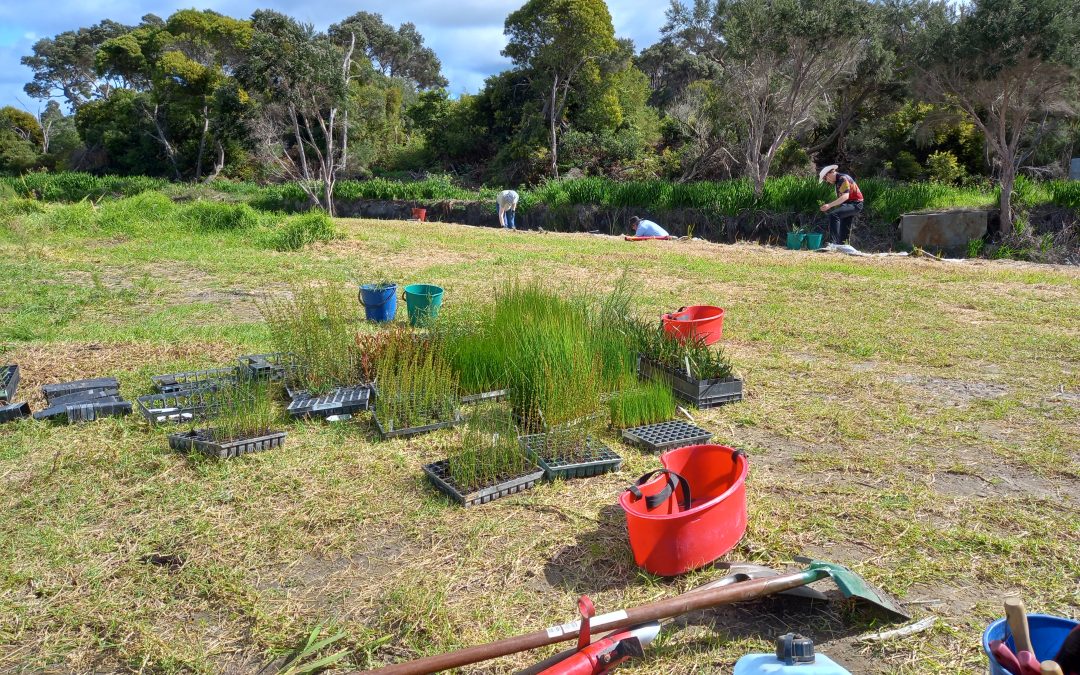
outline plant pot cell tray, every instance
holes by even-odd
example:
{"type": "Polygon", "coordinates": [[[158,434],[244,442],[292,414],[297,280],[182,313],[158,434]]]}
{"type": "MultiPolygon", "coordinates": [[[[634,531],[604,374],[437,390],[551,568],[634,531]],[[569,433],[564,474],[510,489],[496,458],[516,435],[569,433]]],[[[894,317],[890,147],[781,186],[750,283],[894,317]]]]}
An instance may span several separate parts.
{"type": "Polygon", "coordinates": [[[196,418],[207,418],[216,414],[220,405],[220,401],[213,397],[213,391],[209,389],[194,389],[164,394],[152,394],[139,397],[137,403],[142,415],[152,424],[189,421],[196,418]]]}
{"type": "Polygon", "coordinates": [[[38,420],[47,420],[58,421],[64,418],[70,424],[97,420],[106,417],[118,417],[130,414],[132,407],[132,403],[113,397],[89,402],[64,405],[56,405],[34,413],[33,417],[38,420]]]}
{"type": "Polygon", "coordinates": [[[151,380],[158,392],[165,394],[203,388],[213,388],[235,383],[237,379],[238,367],[224,367],[152,376],[151,380]]]}
{"type": "Polygon", "coordinates": [[[469,404],[501,401],[506,399],[508,395],[507,389],[497,390],[463,396],[461,400],[463,404],[469,404]]]}
{"type": "Polygon", "coordinates": [[[690,379],[684,372],[671,369],[644,357],[639,357],[638,366],[639,376],[644,379],[657,379],[668,383],[678,398],[699,408],[708,408],[741,400],[743,396],[743,382],[737,378],[702,380],[690,379]]]}
{"type": "Polygon", "coordinates": [[[6,404],[0,407],[0,423],[4,423],[16,420],[31,415],[31,410],[29,404],[24,402],[6,404]]]}
{"type": "Polygon", "coordinates": [[[629,444],[638,446],[653,452],[658,452],[675,448],[706,443],[712,438],[712,433],[701,428],[680,420],[676,420],[626,429],[622,431],[622,439],[629,444]]]}
{"type": "Polygon", "coordinates": [[[310,397],[304,392],[298,392],[286,409],[291,417],[327,417],[341,415],[350,415],[357,412],[369,410],[371,402],[371,390],[370,385],[360,385],[339,388],[328,394],[322,396],[310,397]]]}
{"type": "MultiPolygon", "coordinates": [[[[565,447],[559,448],[558,453],[553,453],[549,447],[549,434],[532,434],[519,438],[523,450],[544,469],[547,480],[591,477],[620,469],[624,459],[590,434],[584,438],[584,448],[575,449],[577,456],[573,459],[556,456],[571,448],[565,447]]],[[[557,439],[555,443],[562,443],[564,439],[557,439]]]]}
{"type": "Polygon", "coordinates": [[[20,373],[18,364],[7,365],[0,369],[0,401],[8,402],[14,399],[20,379],[20,373]]]}
{"type": "Polygon", "coordinates": [[[423,466],[423,470],[435,487],[446,494],[466,508],[479,505],[532,488],[543,477],[545,472],[542,468],[533,468],[518,476],[512,477],[492,485],[465,493],[457,486],[449,472],[449,463],[446,459],[423,466]]]}
{"type": "Polygon", "coordinates": [[[173,450],[184,452],[194,449],[210,456],[222,459],[231,458],[246,454],[268,450],[283,445],[286,436],[286,432],[268,432],[256,437],[226,441],[214,441],[212,429],[202,429],[192,431],[169,435],[169,445],[173,450]]]}
{"type": "Polygon", "coordinates": [[[383,439],[409,437],[438,430],[455,426],[461,421],[461,416],[456,413],[453,419],[416,427],[386,430],[376,415],[375,422],[378,431],[383,439]]]}
{"type": "Polygon", "coordinates": [[[110,389],[119,390],[119,384],[116,378],[98,378],[43,385],[41,389],[46,401],[51,405],[56,397],[65,396],[89,390],[104,389],[110,389]]]}
{"type": "Polygon", "coordinates": [[[104,387],[102,388],[90,389],[62,395],[54,396],[48,400],[49,406],[60,406],[71,405],[81,403],[104,402],[121,400],[118,389],[113,387],[104,387]]]}
{"type": "Polygon", "coordinates": [[[297,368],[292,354],[286,353],[271,353],[269,354],[252,354],[239,357],[240,373],[251,379],[267,379],[273,381],[281,381],[297,368]]]}

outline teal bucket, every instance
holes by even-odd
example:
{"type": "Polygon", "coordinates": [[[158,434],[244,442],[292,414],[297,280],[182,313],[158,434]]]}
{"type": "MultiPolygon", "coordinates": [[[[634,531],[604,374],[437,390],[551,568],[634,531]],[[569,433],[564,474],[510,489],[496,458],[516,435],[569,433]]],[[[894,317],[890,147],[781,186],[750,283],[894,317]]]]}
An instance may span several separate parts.
{"type": "Polygon", "coordinates": [[[437,317],[444,291],[441,287],[427,284],[411,284],[404,287],[404,298],[406,302],[408,316],[411,325],[416,326],[423,325],[437,317]]]}

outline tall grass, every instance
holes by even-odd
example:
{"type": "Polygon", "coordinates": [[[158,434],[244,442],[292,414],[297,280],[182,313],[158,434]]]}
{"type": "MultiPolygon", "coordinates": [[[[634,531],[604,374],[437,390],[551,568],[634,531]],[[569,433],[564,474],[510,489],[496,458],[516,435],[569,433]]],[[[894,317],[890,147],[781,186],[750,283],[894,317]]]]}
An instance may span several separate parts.
{"type": "MultiPolygon", "coordinates": [[[[215,412],[215,418],[210,426],[213,439],[219,442],[224,442],[257,437],[270,432],[277,418],[272,399],[271,385],[267,380],[253,379],[205,392],[205,396],[213,400],[211,407],[215,412]]],[[[192,427],[200,423],[193,421],[192,427]]]]}
{"type": "Polygon", "coordinates": [[[301,286],[292,288],[289,297],[279,297],[259,302],[258,306],[267,324],[274,351],[291,354],[296,361],[296,366],[288,384],[293,388],[315,394],[325,393],[337,387],[355,385],[367,381],[363,349],[357,338],[357,331],[362,322],[356,299],[337,287],[309,287],[301,286]]]}
{"type": "Polygon", "coordinates": [[[303,214],[287,217],[282,224],[271,232],[269,243],[273,249],[284,252],[299,250],[310,244],[317,242],[328,242],[340,237],[331,218],[323,211],[311,211],[303,214]]]}
{"type": "Polygon", "coordinates": [[[387,343],[380,349],[376,365],[378,393],[375,414],[383,430],[390,431],[419,427],[452,420],[456,413],[458,397],[457,379],[450,364],[443,355],[440,341],[416,334],[410,339],[395,340],[387,343]]]}
{"type": "Polygon", "coordinates": [[[676,403],[672,389],[666,382],[655,380],[643,382],[632,380],[627,382],[627,386],[609,399],[610,424],[615,428],[626,428],[661,422],[671,419],[675,415],[676,403]]]}
{"type": "Polygon", "coordinates": [[[516,428],[509,410],[506,406],[495,404],[476,406],[467,418],[460,443],[450,454],[448,460],[450,475],[458,488],[464,493],[472,492],[521,475],[533,467],[519,445],[516,428]]]}

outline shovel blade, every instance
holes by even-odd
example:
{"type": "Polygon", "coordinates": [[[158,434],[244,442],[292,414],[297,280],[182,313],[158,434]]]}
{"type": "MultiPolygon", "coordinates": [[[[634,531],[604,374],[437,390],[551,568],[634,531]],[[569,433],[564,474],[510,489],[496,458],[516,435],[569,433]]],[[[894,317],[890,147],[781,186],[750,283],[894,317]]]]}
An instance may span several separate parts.
{"type": "Polygon", "coordinates": [[[846,598],[857,598],[881,610],[894,618],[910,621],[911,615],[886,593],[875,588],[860,576],[845,566],[824,561],[814,560],[799,560],[809,564],[808,569],[826,571],[846,598]]]}

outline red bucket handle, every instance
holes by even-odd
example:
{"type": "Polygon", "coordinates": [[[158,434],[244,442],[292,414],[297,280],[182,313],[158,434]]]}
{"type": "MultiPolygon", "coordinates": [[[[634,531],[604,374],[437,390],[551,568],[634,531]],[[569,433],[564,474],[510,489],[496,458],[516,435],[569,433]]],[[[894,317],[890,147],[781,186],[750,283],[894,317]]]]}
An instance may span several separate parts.
{"type": "Polygon", "coordinates": [[[645,499],[647,509],[652,510],[657,508],[669,499],[677,488],[682,491],[682,510],[687,512],[691,507],[691,495],[689,483],[684,477],[670,469],[657,469],[640,476],[635,483],[626,489],[636,499],[645,499]],[[654,495],[644,496],[639,487],[659,474],[666,474],[668,479],[664,489],[654,495]]]}

